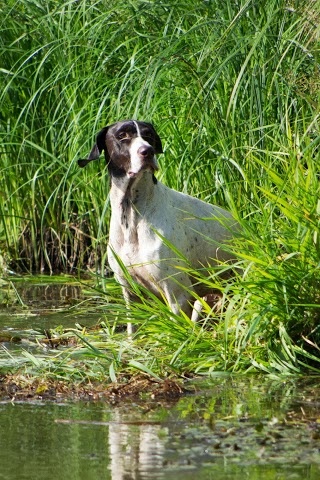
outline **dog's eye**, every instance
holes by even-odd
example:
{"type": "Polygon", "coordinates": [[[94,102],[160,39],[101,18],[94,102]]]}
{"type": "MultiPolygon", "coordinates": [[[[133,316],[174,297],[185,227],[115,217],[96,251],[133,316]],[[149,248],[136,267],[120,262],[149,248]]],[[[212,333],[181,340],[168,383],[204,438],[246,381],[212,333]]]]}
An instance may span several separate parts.
{"type": "Polygon", "coordinates": [[[121,141],[121,140],[125,140],[129,139],[129,136],[127,132],[119,132],[116,136],[117,139],[121,141]]]}

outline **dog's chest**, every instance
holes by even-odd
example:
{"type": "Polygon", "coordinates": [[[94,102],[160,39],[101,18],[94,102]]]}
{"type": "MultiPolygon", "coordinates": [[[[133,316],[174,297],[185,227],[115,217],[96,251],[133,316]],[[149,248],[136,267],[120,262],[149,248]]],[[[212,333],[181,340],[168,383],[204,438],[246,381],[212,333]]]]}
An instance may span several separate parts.
{"type": "Polygon", "coordinates": [[[110,244],[113,245],[116,252],[126,266],[133,264],[145,262],[155,259],[161,243],[160,239],[144,219],[142,219],[134,225],[130,225],[126,228],[122,228],[119,225],[110,235],[110,244]]]}
{"type": "Polygon", "coordinates": [[[133,205],[126,202],[126,204],[121,204],[121,208],[112,211],[110,226],[108,259],[111,269],[120,276],[122,272],[121,262],[129,270],[132,277],[144,275],[142,276],[154,275],[154,269],[159,259],[159,254],[162,243],[157,231],[149,221],[145,211],[139,213],[140,204],[133,205]]]}

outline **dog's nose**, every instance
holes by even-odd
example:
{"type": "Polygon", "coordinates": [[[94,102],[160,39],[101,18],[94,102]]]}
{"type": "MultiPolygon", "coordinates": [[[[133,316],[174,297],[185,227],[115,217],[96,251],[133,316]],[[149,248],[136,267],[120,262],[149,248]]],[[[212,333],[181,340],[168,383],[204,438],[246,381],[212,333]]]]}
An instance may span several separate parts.
{"type": "Polygon", "coordinates": [[[154,155],[154,148],[150,145],[143,145],[138,148],[138,154],[145,159],[150,158],[154,155]]]}

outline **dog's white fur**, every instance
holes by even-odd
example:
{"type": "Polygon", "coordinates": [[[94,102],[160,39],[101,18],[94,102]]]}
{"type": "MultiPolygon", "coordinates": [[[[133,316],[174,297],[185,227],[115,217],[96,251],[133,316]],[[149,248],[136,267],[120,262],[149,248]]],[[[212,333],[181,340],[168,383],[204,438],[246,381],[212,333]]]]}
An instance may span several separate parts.
{"type": "MultiPolygon", "coordinates": [[[[215,265],[221,262],[235,262],[235,256],[223,246],[230,241],[237,230],[237,223],[229,212],[219,207],[204,202],[196,198],[169,188],[159,181],[155,181],[154,172],[159,168],[149,137],[143,138],[140,129],[140,122],[130,121],[135,132],[125,141],[130,142],[124,175],[119,176],[111,174],[111,188],[110,192],[111,214],[108,253],[108,260],[118,282],[122,285],[124,297],[128,302],[137,299],[130,290],[121,265],[121,261],[129,272],[133,280],[142,285],[159,298],[164,299],[176,315],[181,310],[194,319],[198,317],[199,303],[192,317],[193,292],[201,298],[209,292],[205,285],[197,284],[184,268],[196,269],[215,265]]],[[[106,142],[109,156],[112,162],[113,149],[111,140],[106,142]]]]}

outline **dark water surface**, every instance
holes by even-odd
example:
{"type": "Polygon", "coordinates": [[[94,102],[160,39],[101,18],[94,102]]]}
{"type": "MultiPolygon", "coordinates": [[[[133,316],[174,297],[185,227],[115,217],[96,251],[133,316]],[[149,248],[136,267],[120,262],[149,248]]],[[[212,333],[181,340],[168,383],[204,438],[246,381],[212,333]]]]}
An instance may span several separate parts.
{"type": "MultiPolygon", "coordinates": [[[[265,376],[228,376],[222,374],[210,380],[194,382],[188,386],[193,392],[171,403],[148,400],[126,401],[114,405],[104,402],[20,402],[0,401],[0,479],[11,480],[73,480],[96,480],[100,479],[125,480],[154,479],[271,480],[320,480],[320,379],[316,377],[278,379],[265,376]]],[[[30,288],[19,286],[19,293],[23,298],[23,307],[5,307],[0,313],[0,330],[18,332],[25,329],[55,327],[60,324],[73,326],[75,322],[87,325],[93,324],[99,320],[99,312],[90,315],[72,308],[84,301],[81,287],[34,284],[30,288]],[[68,314],[59,308],[69,304],[68,314]]]]}

